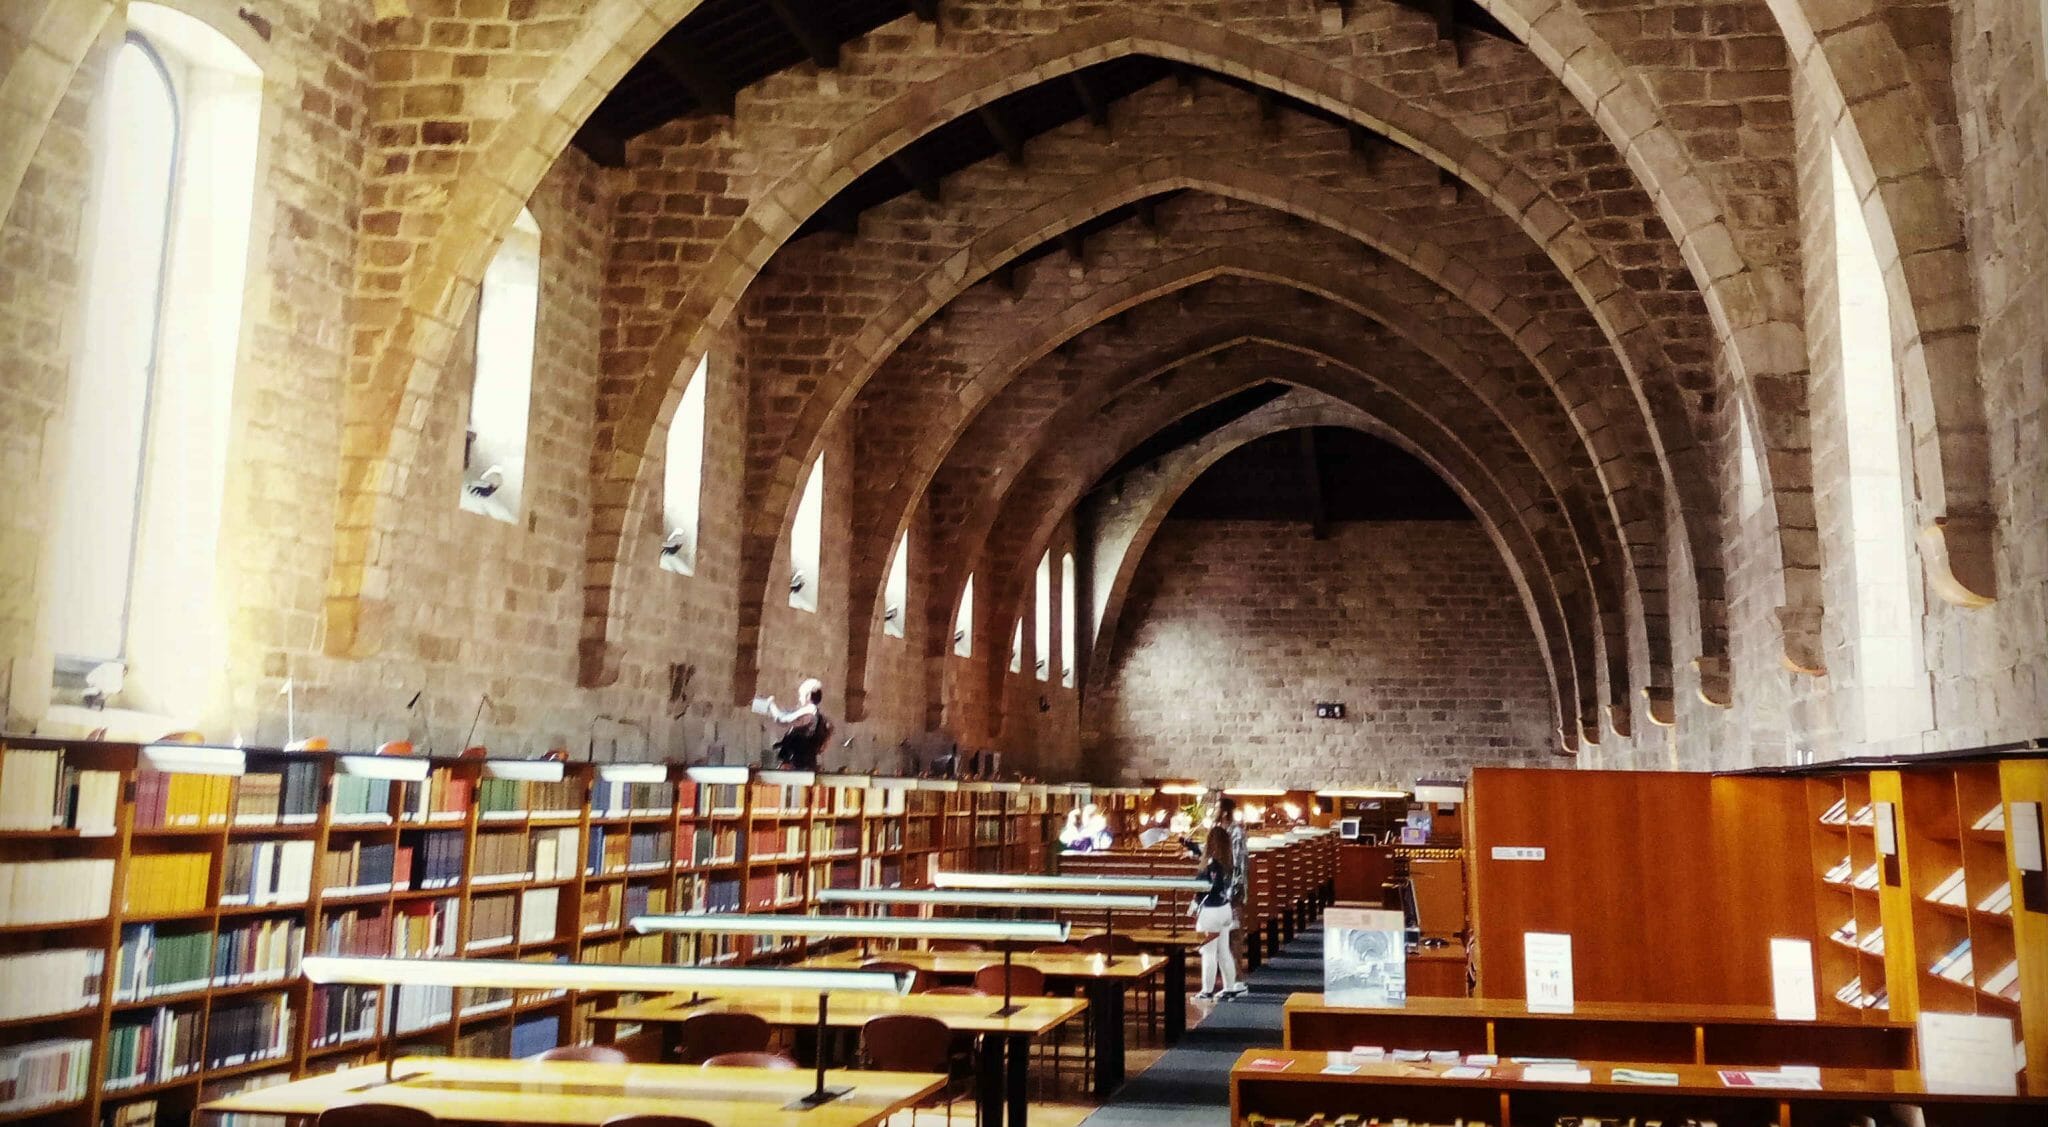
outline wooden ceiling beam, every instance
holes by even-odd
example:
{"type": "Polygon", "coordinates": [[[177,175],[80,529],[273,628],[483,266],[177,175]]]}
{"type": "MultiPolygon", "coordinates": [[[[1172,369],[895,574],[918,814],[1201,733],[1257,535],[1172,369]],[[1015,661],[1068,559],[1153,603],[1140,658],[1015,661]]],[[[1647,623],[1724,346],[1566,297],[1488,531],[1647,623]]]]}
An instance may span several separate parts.
{"type": "Polygon", "coordinates": [[[889,162],[919,193],[922,197],[931,202],[939,202],[941,198],[940,181],[924,166],[910,158],[907,150],[899,150],[888,157],[889,162]]]}
{"type": "Polygon", "coordinates": [[[936,24],[939,19],[939,0],[910,0],[910,6],[915,16],[920,20],[929,24],[936,24]]]}
{"type": "Polygon", "coordinates": [[[730,83],[717,68],[682,37],[673,33],[656,43],[648,55],[665,74],[689,91],[701,110],[730,117],[734,108],[734,92],[730,83]]]}
{"type": "Polygon", "coordinates": [[[1022,166],[1025,160],[1024,139],[1010,125],[994,103],[977,106],[976,115],[985,130],[1002,149],[1012,166],[1022,166]]]}
{"type": "Polygon", "coordinates": [[[812,62],[822,69],[834,69],[838,68],[840,42],[837,36],[818,23],[818,14],[814,9],[800,10],[788,0],[766,0],[766,4],[776,21],[796,39],[812,62]]]}
{"type": "Polygon", "coordinates": [[[1108,104],[1090,80],[1080,70],[1069,74],[1070,81],[1085,109],[1090,122],[1098,128],[1107,129],[1109,125],[1108,104]]]}

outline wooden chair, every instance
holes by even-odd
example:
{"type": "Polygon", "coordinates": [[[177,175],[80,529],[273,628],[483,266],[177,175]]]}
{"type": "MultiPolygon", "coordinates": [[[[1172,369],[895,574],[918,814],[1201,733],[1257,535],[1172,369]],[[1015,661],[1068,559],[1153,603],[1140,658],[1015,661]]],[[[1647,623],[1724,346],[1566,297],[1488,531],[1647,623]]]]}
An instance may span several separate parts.
{"type": "Polygon", "coordinates": [[[683,1063],[699,1063],[721,1053],[768,1050],[772,1037],[772,1028],[766,1020],[753,1014],[714,1012],[696,1014],[679,1025],[678,1036],[680,1042],[679,1061],[683,1063]]]}
{"type": "Polygon", "coordinates": [[[921,968],[909,963],[879,959],[864,961],[860,969],[910,974],[911,978],[910,993],[927,993],[924,987],[931,977],[923,972],[921,968]]]}
{"type": "Polygon", "coordinates": [[[741,1067],[777,1070],[794,1070],[800,1067],[796,1060],[780,1052],[764,1051],[738,1051],[717,1054],[702,1062],[702,1067],[741,1067]]]}
{"type": "Polygon", "coordinates": [[[630,1063],[629,1054],[611,1045],[585,1045],[565,1045],[548,1050],[530,1059],[538,1061],[575,1061],[599,1063],[630,1063]]]}
{"type": "Polygon", "coordinates": [[[420,1109],[399,1105],[371,1102],[359,1102],[330,1107],[320,1113],[316,1122],[318,1127],[437,1127],[439,1120],[431,1113],[420,1109]]]}
{"type": "Polygon", "coordinates": [[[972,1092],[972,1066],[956,1049],[956,1039],[951,1029],[938,1019],[921,1015],[891,1014],[872,1018],[862,1026],[862,1055],[868,1067],[886,1071],[941,1073],[949,1079],[940,1089],[912,1106],[913,1125],[917,1109],[943,1105],[949,1127],[954,1103],[972,1092]]]}
{"type": "Polygon", "coordinates": [[[1044,996],[1046,988],[1046,975],[1035,967],[994,963],[980,968],[975,972],[974,985],[985,993],[1000,996],[1005,993],[1005,975],[1007,970],[1010,995],[1018,997],[1044,996]]]}
{"type": "MultiPolygon", "coordinates": [[[[1143,955],[1145,951],[1142,945],[1128,935],[1109,933],[1099,933],[1078,941],[1077,945],[1089,953],[1112,955],[1118,957],[1143,955]]],[[[1160,1030],[1159,1014],[1163,1007],[1163,978],[1149,979],[1141,996],[1144,1003],[1141,1021],[1141,1027],[1148,1039],[1160,1030]]]]}

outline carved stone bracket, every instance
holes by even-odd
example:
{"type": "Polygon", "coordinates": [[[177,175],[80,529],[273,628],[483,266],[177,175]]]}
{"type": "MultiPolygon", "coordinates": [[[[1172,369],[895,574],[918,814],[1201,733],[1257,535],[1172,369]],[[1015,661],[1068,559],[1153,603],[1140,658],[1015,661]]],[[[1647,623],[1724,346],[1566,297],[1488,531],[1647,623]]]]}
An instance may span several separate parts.
{"type": "Polygon", "coordinates": [[[1813,676],[1826,675],[1822,631],[1824,608],[1808,606],[1780,606],[1775,609],[1781,632],[1781,660],[1784,667],[1792,672],[1813,676]]]}
{"type": "Polygon", "coordinates": [[[1641,691],[1645,701],[1647,715],[1651,723],[1657,726],[1666,728],[1675,726],[1675,695],[1671,686],[1646,686],[1641,691]]]}
{"type": "Polygon", "coordinates": [[[1714,707],[1727,708],[1732,706],[1732,691],[1727,659],[1723,657],[1703,657],[1693,659],[1692,664],[1699,677],[1698,694],[1703,702],[1714,707]]]}
{"type": "Polygon", "coordinates": [[[1951,604],[1976,610],[1991,604],[1996,599],[1993,522],[1987,517],[1951,515],[1937,518],[1919,534],[1918,539],[1928,580],[1938,595],[1951,604]]]}

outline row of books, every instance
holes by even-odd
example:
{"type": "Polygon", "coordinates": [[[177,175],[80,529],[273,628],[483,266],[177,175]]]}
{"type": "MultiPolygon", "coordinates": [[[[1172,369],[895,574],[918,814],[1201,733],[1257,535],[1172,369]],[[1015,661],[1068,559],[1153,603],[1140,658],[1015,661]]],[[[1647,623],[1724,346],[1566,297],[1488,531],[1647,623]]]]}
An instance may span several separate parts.
{"type": "Polygon", "coordinates": [[[749,907],[755,910],[771,909],[801,900],[805,894],[806,874],[802,869],[783,869],[767,872],[750,874],[747,886],[747,900],[749,907]]]}
{"type": "Polygon", "coordinates": [[[799,859],[804,855],[803,828],[799,825],[792,824],[781,826],[754,826],[750,832],[748,845],[750,861],[764,861],[790,859],[799,859]]]}
{"type": "Polygon", "coordinates": [[[168,930],[156,924],[130,924],[122,927],[120,945],[116,952],[115,997],[116,1002],[138,1001],[205,988],[211,970],[212,930],[168,930]]]}
{"type": "Polygon", "coordinates": [[[207,1068],[230,1068],[258,1061],[290,1056],[293,1031],[292,1012],[287,995],[278,993],[214,1004],[207,1024],[206,1057],[207,1068]]]}
{"type": "Polygon", "coordinates": [[[1835,997],[1845,1004],[1858,1009],[1866,1009],[1889,1010],[1888,990],[1881,986],[1873,992],[1865,991],[1861,976],[1856,976],[1835,992],[1835,997]]]}
{"type": "Polygon", "coordinates": [[[1996,995],[2008,1001],[2019,1002],[2021,995],[2018,964],[2016,959],[2007,962],[2004,966],[1984,981],[1980,988],[1984,992],[1996,995]]]}
{"type": "Polygon", "coordinates": [[[400,799],[403,820],[418,823],[460,821],[466,819],[474,801],[476,780],[458,775],[450,768],[436,768],[425,782],[403,784],[400,799]]]}
{"type": "Polygon", "coordinates": [[[1971,940],[1966,938],[1960,941],[1928,968],[1930,974],[1964,985],[1974,984],[1972,944],[1971,940]]]}
{"type": "Polygon", "coordinates": [[[89,836],[107,836],[115,832],[115,817],[121,790],[121,775],[116,771],[81,769],[68,763],[62,750],[10,748],[0,752],[0,831],[43,831],[68,828],[89,836]]]}
{"type": "Polygon", "coordinates": [[[474,859],[471,879],[474,884],[498,883],[529,880],[532,876],[529,866],[531,859],[527,846],[526,836],[523,832],[481,833],[476,834],[474,859]]]}
{"type": "Polygon", "coordinates": [[[220,930],[213,960],[213,986],[239,986],[284,980],[298,975],[305,938],[305,925],[300,919],[285,917],[250,921],[220,930]]]}
{"type": "Polygon", "coordinates": [[[198,1069],[201,1056],[202,1011],[195,1006],[188,1008],[162,1008],[137,1014],[119,1015],[107,1035],[103,1088],[112,1091],[147,1085],[183,1077],[198,1069]]]}
{"type": "MultiPolygon", "coordinates": [[[[595,963],[633,965],[661,965],[666,963],[662,935],[629,935],[624,937],[590,944],[584,948],[584,962],[595,963]]],[[[731,939],[731,936],[718,936],[723,939],[731,939]]]]}
{"type": "Polygon", "coordinates": [[[1999,804],[1993,806],[1977,819],[1970,828],[1980,831],[2001,832],[2006,828],[2004,804],[1999,804]]]}
{"type": "Polygon", "coordinates": [[[802,786],[757,783],[752,785],[752,808],[754,813],[803,813],[808,809],[806,789],[802,786]]]}
{"type": "Polygon", "coordinates": [[[168,853],[131,856],[128,860],[122,911],[134,916],[164,916],[202,911],[208,907],[212,855],[205,853],[168,853]]]}
{"type": "Polygon", "coordinates": [[[1998,887],[1977,903],[1976,910],[1990,914],[2011,915],[2012,891],[2010,881],[2001,882],[1998,887]]]}
{"type": "Polygon", "coordinates": [[[372,1039],[379,1034],[379,1006],[384,988],[376,986],[343,985],[318,987],[312,993],[307,1017],[310,1047],[318,1048],[372,1039]]]}
{"type": "Polygon", "coordinates": [[[510,1055],[515,1059],[525,1059],[557,1047],[560,1043],[560,1027],[559,1018],[551,1014],[534,1014],[520,1017],[513,1022],[511,1028],[510,1055]]]}
{"type": "Polygon", "coordinates": [[[697,826],[690,836],[691,847],[687,859],[679,854],[678,859],[694,866],[731,863],[738,859],[739,837],[737,829],[730,827],[697,826]]]}
{"type": "Polygon", "coordinates": [[[100,999],[105,967],[105,951],[87,948],[64,948],[0,956],[0,1021],[69,1013],[95,1006],[100,999]]]}
{"type": "Polygon", "coordinates": [[[518,902],[511,893],[502,894],[473,896],[470,902],[470,938],[465,951],[474,953],[509,946],[515,941],[518,902]]]}
{"type": "Polygon", "coordinates": [[[1964,906],[1967,902],[1964,870],[1958,867],[1926,894],[1925,899],[1934,903],[1958,907],[1964,906]]]}
{"type": "Polygon", "coordinates": [[[716,912],[738,912],[743,908],[741,880],[734,878],[719,878],[697,877],[691,881],[692,895],[688,910],[716,912]]]}
{"type": "Polygon", "coordinates": [[[322,770],[318,761],[288,762],[280,772],[251,772],[242,776],[235,789],[232,821],[235,826],[254,826],[308,824],[318,821],[322,770]]]}
{"type": "Polygon", "coordinates": [[[321,920],[318,941],[318,953],[335,956],[389,956],[394,954],[393,932],[394,912],[387,907],[380,906],[372,908],[355,908],[325,914],[321,920]]]}
{"type": "Polygon", "coordinates": [[[390,822],[392,806],[392,784],[390,780],[338,773],[333,784],[332,821],[345,824],[373,824],[390,822]]]}
{"type": "Polygon", "coordinates": [[[311,894],[315,842],[309,840],[230,842],[225,852],[220,903],[228,906],[304,904],[311,894]]]}
{"type": "Polygon", "coordinates": [[[1839,799],[1821,814],[1820,820],[1823,824],[1836,825],[1873,826],[1875,810],[1874,804],[1866,802],[1856,809],[1854,813],[1850,813],[1846,799],[1839,799]]]}
{"type": "Polygon", "coordinates": [[[84,1098],[88,1090],[93,1042],[78,1037],[37,1040],[9,1046],[0,1046],[0,1114],[69,1103],[84,1098]]]}
{"type": "Polygon", "coordinates": [[[579,857],[579,830],[573,826],[534,830],[531,839],[531,865],[532,879],[539,881],[569,880],[574,878],[579,857]]]}
{"type": "Polygon", "coordinates": [[[411,887],[414,847],[403,843],[353,841],[342,848],[330,847],[322,857],[322,894],[329,898],[407,890],[411,887]]]}
{"type": "Polygon", "coordinates": [[[229,822],[235,779],[231,776],[140,770],[135,777],[134,823],[137,828],[195,829],[224,826],[229,822]]]}
{"type": "Polygon", "coordinates": [[[394,990],[395,1029],[400,1033],[411,1033],[450,1021],[453,1016],[453,988],[442,986],[412,986],[394,990]]]}
{"type": "MultiPolygon", "coordinates": [[[[693,812],[678,800],[677,785],[663,782],[647,783],[633,783],[599,780],[593,785],[590,802],[592,817],[599,818],[642,816],[666,816],[673,809],[687,815],[693,812]]],[[[681,785],[694,790],[694,783],[681,785]]]]}
{"type": "Polygon", "coordinates": [[[399,957],[418,958],[453,957],[460,952],[460,905],[457,899],[452,897],[428,902],[410,902],[396,907],[391,955],[399,957]]]}
{"type": "Polygon", "coordinates": [[[114,875],[113,859],[72,859],[47,861],[0,862],[0,926],[18,926],[105,918],[109,911],[114,875]]]}
{"type": "Polygon", "coordinates": [[[515,820],[530,816],[549,817],[575,817],[580,815],[583,804],[582,783],[569,778],[553,782],[540,782],[485,777],[478,782],[475,794],[476,807],[480,818],[487,820],[515,820]]]}
{"type": "Polygon", "coordinates": [[[631,870],[642,870],[667,867],[672,857],[674,837],[672,832],[666,829],[654,830],[635,829],[629,834],[628,843],[627,868],[631,870]]]}
{"type": "Polygon", "coordinates": [[[416,889],[429,889],[450,887],[461,882],[463,875],[464,833],[457,831],[438,831],[424,834],[414,852],[411,886],[416,889]]]}
{"type": "Polygon", "coordinates": [[[861,843],[861,825],[857,822],[832,822],[828,823],[814,823],[812,827],[810,850],[813,855],[857,852],[861,843]]]}

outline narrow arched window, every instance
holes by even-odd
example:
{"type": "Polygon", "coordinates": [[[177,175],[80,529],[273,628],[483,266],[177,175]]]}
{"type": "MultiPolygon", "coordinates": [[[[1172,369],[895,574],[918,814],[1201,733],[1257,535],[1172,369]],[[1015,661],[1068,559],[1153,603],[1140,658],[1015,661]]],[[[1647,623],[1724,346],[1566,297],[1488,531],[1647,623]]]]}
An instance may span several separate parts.
{"type": "Polygon", "coordinates": [[[1763,500],[1762,473],[1755,424],[1747,407],[1737,398],[1735,407],[1738,454],[1739,513],[1744,518],[1754,515],[1761,507],[1763,500]]]}
{"type": "Polygon", "coordinates": [[[1049,549],[1038,563],[1035,574],[1034,669],[1039,680],[1044,681],[1050,677],[1051,649],[1051,557],[1049,549]]]}
{"type": "Polygon", "coordinates": [[[516,520],[521,508],[529,424],[540,274],[541,230],[530,212],[523,208],[485,271],[479,294],[475,342],[475,370],[464,450],[462,504],[466,509],[509,522],[516,520]]]}
{"type": "Polygon", "coordinates": [[[905,636],[905,621],[907,614],[908,531],[899,538],[886,580],[884,596],[883,629],[886,636],[901,638],[905,636]]]}
{"type": "Polygon", "coordinates": [[[705,407],[709,357],[701,359],[685,387],[669,429],[665,449],[663,506],[665,535],[661,551],[662,567],[686,575],[695,575],[699,531],[704,444],[705,407]]]}
{"type": "Polygon", "coordinates": [[[953,654],[963,658],[972,656],[972,634],[974,591],[974,577],[971,573],[965,581],[953,626],[953,654]]]}
{"type": "Polygon", "coordinates": [[[1895,372],[1888,293],[1862,206],[1838,147],[1831,146],[1842,409],[1848,478],[1847,523],[1850,533],[1854,659],[1861,698],[1862,737],[1865,743],[1917,734],[1929,727],[1931,704],[1918,654],[1901,443],[1900,385],[1895,372]]]}
{"type": "Polygon", "coordinates": [[[1073,553],[1067,552],[1062,554],[1060,597],[1061,617],[1060,649],[1061,657],[1061,685],[1071,689],[1075,684],[1077,623],[1076,602],[1076,568],[1073,553]]]}
{"type": "Polygon", "coordinates": [[[811,466],[793,522],[790,539],[790,605],[799,609],[816,612],[819,604],[819,586],[825,458],[822,452],[811,466]]]}
{"type": "Polygon", "coordinates": [[[1020,616],[1015,620],[1009,666],[1009,671],[1014,674],[1022,672],[1024,645],[1024,619],[1020,616]]]}
{"type": "Polygon", "coordinates": [[[47,609],[57,704],[89,699],[166,715],[192,716],[212,698],[225,652],[225,617],[218,598],[218,556],[235,376],[239,353],[263,91],[261,71],[224,36],[190,15],[139,0],[126,8],[128,32],[110,59],[88,133],[93,169],[80,233],[83,303],[55,491],[47,609]]]}

